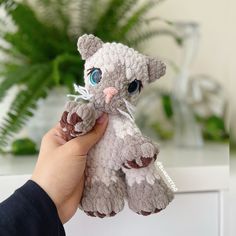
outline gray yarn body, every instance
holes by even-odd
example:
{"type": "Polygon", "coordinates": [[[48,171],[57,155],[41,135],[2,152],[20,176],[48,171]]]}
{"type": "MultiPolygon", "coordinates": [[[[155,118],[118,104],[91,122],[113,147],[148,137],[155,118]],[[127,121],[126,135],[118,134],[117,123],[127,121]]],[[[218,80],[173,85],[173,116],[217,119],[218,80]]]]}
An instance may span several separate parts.
{"type": "Polygon", "coordinates": [[[138,214],[147,215],[158,212],[166,207],[172,200],[174,195],[168,183],[165,179],[160,169],[156,168],[154,163],[159,151],[155,143],[150,139],[142,134],[132,118],[130,108],[135,105],[141,89],[150,83],[155,81],[165,74],[165,65],[160,60],[148,57],[139,53],[133,49],[119,43],[104,43],[98,38],[92,35],[84,35],[78,39],[78,49],[85,62],[84,78],[85,86],[81,91],[87,91],[83,98],[90,101],[87,103],[83,103],[75,101],[68,102],[64,113],[61,120],[61,126],[68,140],[77,136],[85,134],[91,130],[94,126],[97,118],[104,112],[109,113],[109,123],[103,138],[89,151],[87,159],[87,164],[85,176],[85,185],[83,195],[81,202],[81,207],[88,215],[101,217],[112,216],[121,211],[124,206],[124,199],[127,198],[128,204],[131,209],[138,214]]]}
{"type": "Polygon", "coordinates": [[[85,187],[83,197],[81,203],[81,207],[86,211],[99,212],[103,214],[109,215],[112,211],[116,213],[120,212],[124,206],[124,198],[127,197],[129,207],[135,212],[145,211],[146,212],[153,212],[156,208],[161,209],[165,208],[173,198],[173,193],[163,180],[161,178],[153,162],[147,167],[136,169],[127,169],[121,165],[128,160],[132,160],[133,156],[129,154],[132,152],[138,157],[143,155],[150,156],[154,155],[155,148],[147,150],[145,150],[145,146],[152,145],[151,141],[142,135],[140,131],[135,124],[127,118],[120,115],[109,115],[109,124],[103,137],[95,147],[88,153],[87,162],[85,187]],[[139,138],[138,145],[135,144],[139,138]]]}

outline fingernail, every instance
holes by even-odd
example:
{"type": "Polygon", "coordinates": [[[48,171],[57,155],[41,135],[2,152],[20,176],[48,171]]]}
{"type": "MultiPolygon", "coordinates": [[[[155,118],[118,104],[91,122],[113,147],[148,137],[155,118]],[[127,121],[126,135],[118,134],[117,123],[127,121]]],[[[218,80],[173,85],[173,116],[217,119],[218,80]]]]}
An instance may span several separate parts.
{"type": "Polygon", "coordinates": [[[98,124],[102,124],[106,121],[108,116],[106,115],[108,114],[104,113],[97,119],[97,122],[98,124]]]}

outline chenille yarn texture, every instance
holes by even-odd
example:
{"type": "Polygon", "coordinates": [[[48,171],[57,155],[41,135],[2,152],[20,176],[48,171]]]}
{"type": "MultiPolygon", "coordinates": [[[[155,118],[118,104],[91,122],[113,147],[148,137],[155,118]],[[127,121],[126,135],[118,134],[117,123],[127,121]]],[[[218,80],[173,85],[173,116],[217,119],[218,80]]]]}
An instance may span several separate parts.
{"type": "Polygon", "coordinates": [[[166,67],[160,60],[143,55],[133,49],[126,46],[120,43],[105,43],[97,37],[85,34],[78,39],[78,50],[85,61],[84,75],[85,87],[80,91],[87,93],[86,96],[74,96],[74,101],[69,101],[66,106],[60,122],[63,131],[67,140],[69,140],[79,135],[85,134],[91,130],[95,124],[97,118],[104,112],[109,113],[109,122],[105,133],[101,140],[89,151],[87,158],[87,164],[85,172],[85,185],[80,207],[87,215],[95,217],[106,217],[113,216],[120,212],[124,206],[124,200],[126,198],[130,209],[139,214],[144,215],[148,215],[159,212],[164,209],[172,200],[174,196],[173,190],[165,177],[154,163],[157,157],[159,150],[155,143],[149,138],[144,136],[135,124],[132,114],[132,110],[143,87],[150,83],[155,81],[165,74],[166,67]],[[88,101],[81,101],[81,97],[86,100],[88,101]]]}

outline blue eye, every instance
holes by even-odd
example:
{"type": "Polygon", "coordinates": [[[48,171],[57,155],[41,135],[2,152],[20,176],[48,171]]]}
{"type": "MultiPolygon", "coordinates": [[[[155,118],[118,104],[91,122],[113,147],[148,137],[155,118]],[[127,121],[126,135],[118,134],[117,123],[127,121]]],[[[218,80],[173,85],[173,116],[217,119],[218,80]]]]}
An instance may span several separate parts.
{"type": "Polygon", "coordinates": [[[89,69],[89,74],[88,72],[90,84],[94,86],[98,84],[101,80],[102,76],[102,73],[100,69],[98,68],[93,68],[89,69]]]}

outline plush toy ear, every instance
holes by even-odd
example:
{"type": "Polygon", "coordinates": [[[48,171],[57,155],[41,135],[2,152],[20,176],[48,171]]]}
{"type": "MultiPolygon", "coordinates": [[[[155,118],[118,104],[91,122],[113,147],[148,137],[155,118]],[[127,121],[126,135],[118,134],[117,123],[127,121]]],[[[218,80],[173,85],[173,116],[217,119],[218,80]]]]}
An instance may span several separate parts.
{"type": "Polygon", "coordinates": [[[83,60],[85,60],[93,55],[97,50],[101,48],[103,44],[102,40],[95,36],[91,34],[85,34],[80,37],[79,38],[77,44],[78,51],[79,51],[81,55],[83,60]]]}
{"type": "Polygon", "coordinates": [[[166,70],[166,65],[161,61],[155,58],[148,57],[147,60],[148,69],[149,77],[149,83],[153,82],[161,77],[165,74],[166,70]]]}

